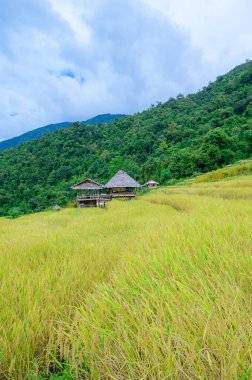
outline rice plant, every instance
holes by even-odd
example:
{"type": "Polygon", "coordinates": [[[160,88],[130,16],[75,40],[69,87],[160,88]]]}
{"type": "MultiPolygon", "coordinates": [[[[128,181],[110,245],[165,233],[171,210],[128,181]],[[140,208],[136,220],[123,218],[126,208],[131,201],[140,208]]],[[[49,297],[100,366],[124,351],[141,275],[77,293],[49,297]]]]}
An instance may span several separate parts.
{"type": "Polygon", "coordinates": [[[0,379],[7,379],[72,379],[249,379],[252,359],[251,343],[252,339],[252,300],[251,296],[252,282],[251,254],[252,250],[252,204],[251,199],[252,177],[248,175],[225,181],[164,188],[151,192],[131,202],[110,202],[106,209],[68,209],[58,212],[47,212],[26,216],[14,220],[0,218],[0,274],[1,278],[0,339],[0,379]]]}

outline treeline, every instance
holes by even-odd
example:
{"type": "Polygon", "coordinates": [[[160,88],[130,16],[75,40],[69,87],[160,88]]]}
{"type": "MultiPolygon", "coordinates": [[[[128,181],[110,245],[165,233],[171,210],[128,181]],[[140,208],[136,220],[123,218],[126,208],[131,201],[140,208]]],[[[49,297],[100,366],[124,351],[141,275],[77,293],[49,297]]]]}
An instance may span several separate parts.
{"type": "Polygon", "coordinates": [[[39,139],[22,144],[15,148],[0,152],[0,215],[6,215],[15,212],[25,213],[45,209],[55,203],[63,205],[76,196],[69,187],[74,183],[85,177],[90,177],[103,183],[119,169],[125,170],[139,181],[144,182],[151,178],[165,184],[180,178],[191,176],[221,167],[227,164],[251,156],[252,152],[252,60],[237,67],[226,75],[221,76],[197,93],[186,96],[180,95],[164,103],[160,103],[143,112],[116,120],[111,124],[89,126],[75,122],[72,127],[45,135],[39,139]]]}

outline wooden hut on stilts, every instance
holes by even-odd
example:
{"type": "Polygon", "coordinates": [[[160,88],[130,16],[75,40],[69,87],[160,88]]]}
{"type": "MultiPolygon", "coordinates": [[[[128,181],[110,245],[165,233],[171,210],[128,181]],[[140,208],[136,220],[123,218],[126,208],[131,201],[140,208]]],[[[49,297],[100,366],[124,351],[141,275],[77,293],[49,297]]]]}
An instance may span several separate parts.
{"type": "Polygon", "coordinates": [[[135,190],[141,187],[142,186],[125,172],[123,171],[119,171],[105,184],[104,188],[109,190],[109,194],[111,198],[126,198],[130,199],[135,198],[136,194],[135,190]]]}
{"type": "Polygon", "coordinates": [[[106,202],[114,198],[127,198],[130,200],[136,196],[135,190],[141,187],[141,185],[131,177],[127,173],[123,171],[118,171],[106,184],[105,186],[99,183],[88,178],[78,183],[72,187],[73,190],[77,190],[77,208],[98,207],[105,207],[106,202]],[[105,194],[100,192],[105,189],[109,192],[109,194],[105,194]]]}
{"type": "Polygon", "coordinates": [[[73,186],[72,189],[77,190],[77,207],[79,208],[94,207],[105,207],[106,203],[109,199],[109,197],[105,194],[101,194],[101,190],[103,190],[104,186],[90,179],[85,179],[85,180],[73,186]]]}

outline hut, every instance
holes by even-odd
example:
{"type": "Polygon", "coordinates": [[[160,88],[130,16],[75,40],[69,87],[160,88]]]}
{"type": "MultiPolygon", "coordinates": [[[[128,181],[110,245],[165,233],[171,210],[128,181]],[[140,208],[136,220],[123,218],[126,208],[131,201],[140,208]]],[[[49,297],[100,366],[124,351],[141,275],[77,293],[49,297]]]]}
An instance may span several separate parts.
{"type": "Polygon", "coordinates": [[[77,190],[77,207],[79,208],[94,207],[105,207],[108,198],[105,194],[101,194],[101,190],[103,190],[104,186],[100,184],[99,183],[87,178],[73,186],[72,187],[73,190],[77,190]]]}
{"type": "Polygon", "coordinates": [[[153,180],[150,180],[142,186],[150,188],[156,188],[159,184],[159,183],[153,180]]]}
{"type": "Polygon", "coordinates": [[[113,198],[126,198],[130,199],[135,197],[136,196],[135,189],[141,187],[141,185],[127,174],[126,172],[122,171],[118,171],[106,184],[104,187],[109,190],[110,197],[113,198]]]}

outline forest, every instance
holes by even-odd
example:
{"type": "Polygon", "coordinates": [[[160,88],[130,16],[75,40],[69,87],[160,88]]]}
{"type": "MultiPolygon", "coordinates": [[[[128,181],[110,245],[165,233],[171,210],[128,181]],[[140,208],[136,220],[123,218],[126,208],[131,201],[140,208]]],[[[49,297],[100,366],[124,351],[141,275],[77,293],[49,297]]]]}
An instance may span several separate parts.
{"type": "Polygon", "coordinates": [[[226,74],[218,77],[215,82],[210,83],[197,93],[184,96],[180,94],[175,98],[170,98],[167,102],[154,104],[146,111],[118,119],[111,124],[86,125],[78,121],[68,128],[46,134],[40,138],[0,152],[0,216],[22,214],[46,209],[57,203],[63,206],[75,199],[75,194],[71,189],[72,185],[87,176],[104,184],[118,169],[125,170],[141,183],[151,178],[165,185],[175,183],[178,179],[195,176],[251,156],[252,152],[252,61],[248,61],[226,74]]]}

